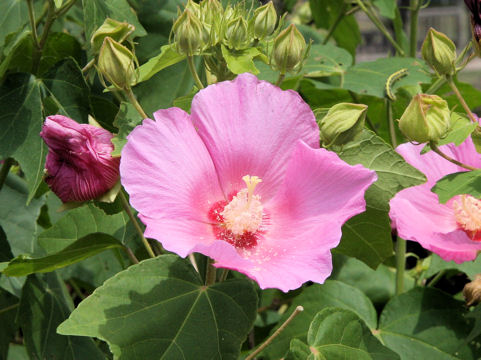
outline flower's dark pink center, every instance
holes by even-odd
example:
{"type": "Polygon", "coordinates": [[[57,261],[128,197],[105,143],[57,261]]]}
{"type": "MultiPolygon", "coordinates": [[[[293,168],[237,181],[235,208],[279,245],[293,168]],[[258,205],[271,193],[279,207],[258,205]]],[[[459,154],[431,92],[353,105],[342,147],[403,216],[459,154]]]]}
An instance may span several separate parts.
{"type": "Polygon", "coordinates": [[[481,241],[481,201],[469,195],[463,195],[456,199],[453,203],[453,207],[456,221],[460,229],[464,231],[468,235],[471,240],[476,241],[481,241]]]}
{"type": "Polygon", "coordinates": [[[258,177],[245,175],[243,179],[246,183],[247,187],[231,195],[228,202],[224,200],[215,203],[209,211],[208,218],[212,225],[214,233],[217,239],[226,241],[237,248],[249,249],[257,245],[258,236],[263,216],[263,209],[259,196],[253,194],[256,185],[262,181],[258,177]]]}

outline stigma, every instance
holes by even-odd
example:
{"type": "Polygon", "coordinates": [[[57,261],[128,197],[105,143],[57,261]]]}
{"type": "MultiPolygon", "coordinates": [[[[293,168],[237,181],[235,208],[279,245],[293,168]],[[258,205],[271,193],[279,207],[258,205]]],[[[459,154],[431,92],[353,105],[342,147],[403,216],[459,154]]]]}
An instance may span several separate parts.
{"type": "Polygon", "coordinates": [[[263,181],[259,177],[247,175],[242,178],[246,185],[246,188],[240,190],[224,208],[220,214],[222,217],[224,222],[225,228],[235,235],[239,236],[248,233],[255,233],[261,226],[263,214],[263,207],[261,203],[261,199],[259,195],[254,195],[255,187],[263,181]]]}
{"type": "Polygon", "coordinates": [[[474,241],[481,241],[481,201],[469,195],[462,195],[457,199],[453,202],[453,206],[455,218],[458,225],[461,229],[465,231],[468,236],[474,241]]]}

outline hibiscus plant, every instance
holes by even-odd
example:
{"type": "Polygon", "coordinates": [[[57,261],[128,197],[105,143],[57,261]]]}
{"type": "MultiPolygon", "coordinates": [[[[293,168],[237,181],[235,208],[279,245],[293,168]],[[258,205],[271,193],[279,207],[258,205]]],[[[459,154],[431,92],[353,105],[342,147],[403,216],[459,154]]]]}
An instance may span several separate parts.
{"type": "Polygon", "coordinates": [[[475,110],[481,106],[481,91],[458,77],[481,53],[481,1],[464,0],[465,22],[472,29],[472,40],[457,45],[441,28],[418,31],[419,15],[430,3],[419,0],[322,0],[273,2],[201,0],[1,0],[0,5],[0,267],[0,359],[135,359],[241,359],[252,360],[351,359],[396,360],[481,358],[481,237],[481,128],[475,110]],[[359,21],[368,22],[385,42],[385,55],[364,62],[359,21]]]}

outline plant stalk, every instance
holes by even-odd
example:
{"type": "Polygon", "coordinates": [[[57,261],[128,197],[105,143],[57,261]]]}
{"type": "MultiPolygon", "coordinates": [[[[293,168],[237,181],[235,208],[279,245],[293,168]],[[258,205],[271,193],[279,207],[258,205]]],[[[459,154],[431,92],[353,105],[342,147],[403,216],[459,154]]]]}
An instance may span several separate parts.
{"type": "Polygon", "coordinates": [[[123,247],[126,253],[133,264],[138,264],[139,262],[135,255],[129,247],[125,246],[123,247]]]}
{"type": "Polygon", "coordinates": [[[429,144],[432,151],[439,155],[443,158],[452,163],[456,165],[464,168],[471,171],[476,170],[478,169],[476,168],[471,166],[463,163],[449,156],[441,151],[436,144],[432,141],[429,144]]]}
{"type": "Polygon", "coordinates": [[[131,210],[130,205],[127,200],[121,189],[118,196],[120,197],[122,205],[125,211],[132,222],[145,247],[150,257],[154,258],[156,256],[153,251],[148,241],[145,237],[141,228],[137,220],[131,210]]]}
{"type": "Polygon", "coordinates": [[[279,88],[282,83],[285,77],[285,74],[280,73],[275,85],[279,88]]]}
{"type": "Polygon", "coordinates": [[[203,89],[204,87],[198,75],[194,64],[193,57],[194,56],[187,56],[187,60],[191,74],[192,74],[194,81],[199,89],[203,89]]]}
{"type": "Polygon", "coordinates": [[[131,88],[129,86],[129,88],[125,90],[125,94],[126,94],[130,102],[135,108],[138,112],[143,118],[144,119],[148,118],[148,116],[143,109],[140,104],[137,100],[131,88]]]}
{"type": "Polygon", "coordinates": [[[411,0],[410,7],[411,8],[410,15],[410,56],[412,57],[416,57],[417,49],[417,37],[418,21],[419,13],[421,5],[420,0],[411,0]]]}
{"type": "Polygon", "coordinates": [[[478,122],[476,118],[467,104],[465,100],[454,82],[453,78],[449,77],[447,80],[449,85],[455,94],[461,104],[461,105],[466,112],[471,121],[475,123],[479,123],[478,122]]]}
{"type": "Polygon", "coordinates": [[[213,265],[213,261],[212,259],[208,259],[207,263],[206,274],[206,278],[205,282],[207,286],[213,285],[216,281],[216,269],[213,265]]]}
{"type": "Polygon", "coordinates": [[[405,56],[405,52],[404,51],[401,47],[393,38],[387,29],[382,22],[376,15],[376,14],[366,7],[362,0],[355,0],[356,4],[365,12],[368,17],[373,23],[393,46],[399,54],[401,56],[405,56]]]}
{"type": "Polygon", "coordinates": [[[391,100],[387,99],[386,100],[386,107],[388,123],[389,130],[391,142],[393,148],[397,148],[397,141],[395,128],[394,121],[393,117],[392,104],[391,100]]]}
{"type": "Polygon", "coordinates": [[[334,21],[329,28],[327,33],[322,43],[323,45],[327,44],[330,39],[334,33],[337,28],[337,27],[344,17],[345,15],[345,9],[346,5],[344,4],[341,10],[337,16],[334,21]]]}
{"type": "Polygon", "coordinates": [[[245,360],[251,360],[268,346],[292,321],[296,316],[304,310],[305,309],[301,306],[297,306],[295,310],[294,311],[284,323],[263,343],[254,351],[245,358],[245,360]]]}

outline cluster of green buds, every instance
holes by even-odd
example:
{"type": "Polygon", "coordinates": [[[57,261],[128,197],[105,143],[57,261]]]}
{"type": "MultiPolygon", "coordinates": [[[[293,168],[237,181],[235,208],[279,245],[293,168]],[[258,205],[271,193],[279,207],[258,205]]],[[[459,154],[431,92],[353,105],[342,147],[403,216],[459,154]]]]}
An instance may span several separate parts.
{"type": "Polygon", "coordinates": [[[213,73],[218,74],[224,64],[223,51],[238,52],[255,47],[265,54],[264,59],[271,59],[271,64],[283,74],[298,69],[300,63],[304,60],[307,46],[303,37],[293,24],[282,32],[283,22],[283,17],[279,19],[272,1],[253,10],[245,8],[245,3],[241,2],[223,7],[219,0],[203,0],[198,4],[189,0],[183,11],[180,11],[172,29],[172,37],[178,52],[187,56],[202,55],[206,56],[206,63],[213,73]]]}
{"type": "Polygon", "coordinates": [[[136,81],[136,70],[137,60],[132,50],[122,44],[128,41],[128,37],[132,34],[135,29],[133,25],[107,18],[101,26],[94,33],[91,38],[91,47],[92,51],[97,58],[97,69],[99,73],[101,81],[105,84],[105,80],[117,89],[122,90],[130,88],[136,81]]]}
{"type": "Polygon", "coordinates": [[[402,133],[411,141],[422,143],[431,142],[429,141],[437,142],[441,139],[446,136],[450,128],[450,122],[451,114],[447,102],[438,96],[434,95],[418,94],[411,101],[399,121],[399,127],[402,133]]]}

